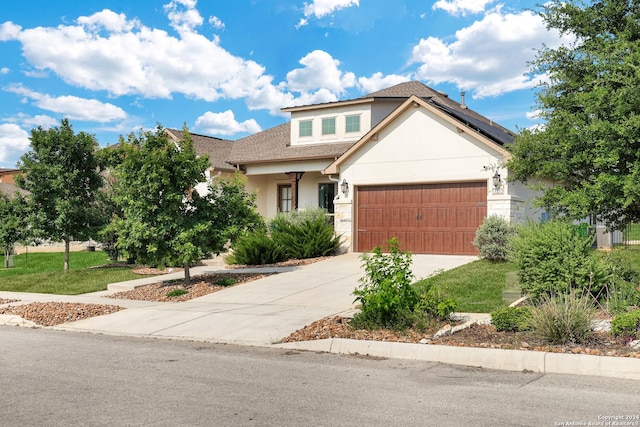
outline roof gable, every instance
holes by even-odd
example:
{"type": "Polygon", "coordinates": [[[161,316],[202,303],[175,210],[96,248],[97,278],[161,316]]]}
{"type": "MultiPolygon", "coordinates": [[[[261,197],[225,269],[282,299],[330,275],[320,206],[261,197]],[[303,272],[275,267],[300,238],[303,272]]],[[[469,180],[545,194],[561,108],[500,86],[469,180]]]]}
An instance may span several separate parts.
{"type": "Polygon", "coordinates": [[[501,153],[506,158],[510,157],[510,153],[501,146],[504,144],[489,138],[471,126],[452,115],[447,113],[436,104],[430,100],[426,100],[416,96],[412,96],[402,104],[351,147],[339,158],[337,159],[322,172],[325,174],[338,174],[340,171],[340,165],[350,158],[370,141],[377,140],[377,134],[387,127],[401,116],[406,111],[411,108],[425,108],[433,114],[450,123],[457,127],[460,132],[466,132],[479,142],[488,147],[501,153]]]}

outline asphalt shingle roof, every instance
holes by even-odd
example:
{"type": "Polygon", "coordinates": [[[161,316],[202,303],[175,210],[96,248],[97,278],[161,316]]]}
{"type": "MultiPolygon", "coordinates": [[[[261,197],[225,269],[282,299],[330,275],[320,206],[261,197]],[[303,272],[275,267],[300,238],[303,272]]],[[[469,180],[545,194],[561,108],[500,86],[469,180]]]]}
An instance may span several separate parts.
{"type": "MultiPolygon", "coordinates": [[[[234,166],[227,161],[231,152],[234,141],[217,138],[209,136],[201,135],[189,132],[194,145],[194,148],[198,156],[208,155],[210,163],[216,170],[228,171],[230,172],[235,170],[234,166]]],[[[165,129],[179,140],[183,138],[183,131],[174,129],[165,129]]]]}
{"type": "MultiPolygon", "coordinates": [[[[345,153],[356,142],[315,144],[290,146],[290,121],[252,135],[233,141],[195,134],[191,134],[197,154],[208,154],[212,165],[219,170],[234,170],[234,165],[242,164],[298,160],[305,159],[334,159],[345,153]]],[[[410,81],[368,94],[355,100],[369,99],[373,101],[386,99],[402,101],[414,95],[423,99],[455,119],[475,129],[500,144],[513,142],[513,136],[511,132],[487,118],[451,99],[446,94],[435,90],[418,81],[410,81]]],[[[182,138],[182,130],[166,129],[178,139],[182,138]]],[[[319,104],[315,107],[350,102],[351,101],[339,101],[333,103],[319,104]]]]}
{"type": "Polygon", "coordinates": [[[504,144],[513,142],[513,137],[512,132],[473,110],[450,98],[447,94],[435,90],[418,81],[411,81],[403,83],[363,96],[362,99],[399,98],[408,98],[413,95],[427,100],[440,109],[451,116],[469,126],[476,129],[497,142],[504,144]]]}
{"type": "Polygon", "coordinates": [[[354,144],[354,142],[344,143],[336,143],[316,144],[293,146],[290,145],[290,121],[283,124],[235,141],[229,158],[229,162],[236,164],[283,161],[302,159],[329,158],[329,159],[338,157],[354,144]]]}
{"type": "Polygon", "coordinates": [[[10,197],[14,197],[16,193],[18,193],[24,196],[25,195],[29,194],[27,191],[20,188],[16,185],[13,183],[0,183],[0,193],[2,193],[10,197]]]}

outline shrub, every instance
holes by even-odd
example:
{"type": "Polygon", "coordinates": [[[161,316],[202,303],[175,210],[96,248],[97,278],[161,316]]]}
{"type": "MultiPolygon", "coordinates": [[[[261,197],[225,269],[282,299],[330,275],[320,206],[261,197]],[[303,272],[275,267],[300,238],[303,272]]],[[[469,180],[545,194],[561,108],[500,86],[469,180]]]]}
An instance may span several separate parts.
{"type": "Polygon", "coordinates": [[[516,227],[501,217],[493,215],[485,218],[485,219],[477,231],[474,239],[472,243],[478,249],[480,257],[485,258],[491,261],[504,261],[508,260],[510,240],[515,235],[516,227]]]}
{"type": "Polygon", "coordinates": [[[309,210],[278,214],[269,224],[272,239],[285,249],[288,258],[303,259],[331,255],[335,254],[340,242],[340,237],[335,235],[333,227],[324,209],[309,209],[309,210]]]}
{"type": "Polygon", "coordinates": [[[374,328],[379,327],[395,329],[404,329],[412,326],[414,318],[414,310],[418,302],[418,295],[411,285],[413,277],[410,267],[412,258],[411,254],[400,250],[398,242],[392,238],[388,244],[389,254],[383,254],[380,247],[374,248],[371,254],[365,254],[361,256],[366,275],[360,279],[361,286],[354,291],[357,300],[361,305],[361,310],[353,319],[352,324],[357,327],[374,328]]]}
{"type": "Polygon", "coordinates": [[[222,278],[217,280],[215,283],[217,285],[226,287],[235,285],[238,281],[238,280],[232,277],[225,277],[227,278],[222,278]]]}
{"type": "Polygon", "coordinates": [[[527,306],[522,306],[520,307],[506,307],[495,310],[491,314],[491,322],[495,327],[497,331],[515,332],[520,331],[526,331],[531,329],[531,324],[532,316],[531,307],[527,306]]]}
{"type": "Polygon", "coordinates": [[[629,337],[633,339],[638,339],[640,336],[640,310],[633,310],[616,316],[612,322],[612,327],[611,331],[614,336],[620,336],[629,337]]]}
{"type": "Polygon", "coordinates": [[[233,253],[227,257],[226,261],[231,264],[259,265],[266,264],[271,264],[283,261],[287,259],[287,254],[283,247],[266,234],[264,231],[256,231],[242,236],[236,240],[232,247],[233,253]]]}
{"type": "Polygon", "coordinates": [[[601,292],[600,299],[606,296],[606,300],[602,305],[604,309],[611,313],[623,313],[629,310],[630,307],[638,307],[640,304],[640,290],[638,290],[637,284],[640,278],[638,274],[622,257],[622,253],[618,251],[608,254],[599,254],[606,266],[608,272],[610,273],[609,280],[601,292]]]}
{"type": "Polygon", "coordinates": [[[432,318],[443,320],[448,319],[450,315],[457,307],[457,302],[450,298],[444,297],[441,294],[434,284],[434,278],[444,271],[440,269],[428,277],[420,280],[420,281],[413,285],[414,289],[418,288],[420,289],[419,300],[415,308],[416,312],[425,314],[432,318]]]}
{"type": "Polygon", "coordinates": [[[166,296],[169,297],[176,297],[187,294],[188,292],[187,290],[179,288],[177,288],[167,292],[166,296]]]}
{"type": "Polygon", "coordinates": [[[591,324],[594,317],[594,311],[589,299],[582,297],[578,297],[573,292],[569,294],[561,294],[554,298],[548,297],[543,297],[541,304],[532,310],[531,326],[534,333],[541,338],[555,344],[583,343],[592,335],[592,329],[591,324]]]}
{"type": "Polygon", "coordinates": [[[594,256],[592,248],[593,236],[588,233],[582,236],[576,227],[568,223],[557,221],[551,221],[544,224],[536,224],[532,222],[520,227],[511,242],[512,251],[510,255],[519,268],[519,276],[522,289],[530,295],[534,301],[544,296],[551,296],[570,293],[572,289],[587,289],[592,295],[599,295],[602,287],[609,277],[605,264],[594,256]]]}

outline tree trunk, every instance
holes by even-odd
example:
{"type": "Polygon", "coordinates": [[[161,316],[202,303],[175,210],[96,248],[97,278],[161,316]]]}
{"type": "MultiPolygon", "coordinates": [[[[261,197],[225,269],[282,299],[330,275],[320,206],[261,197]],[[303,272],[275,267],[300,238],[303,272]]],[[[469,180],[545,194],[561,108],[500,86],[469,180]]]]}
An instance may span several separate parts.
{"type": "Polygon", "coordinates": [[[188,262],[185,262],[184,265],[184,269],[185,283],[188,285],[190,285],[191,280],[190,271],[190,266],[188,262]]]}
{"type": "Polygon", "coordinates": [[[5,268],[8,269],[9,267],[9,262],[10,252],[9,250],[5,250],[5,268]]]}
{"type": "Polygon", "coordinates": [[[66,238],[64,239],[65,247],[65,253],[64,266],[64,270],[65,272],[69,270],[69,253],[70,243],[68,238],[66,238]]]}

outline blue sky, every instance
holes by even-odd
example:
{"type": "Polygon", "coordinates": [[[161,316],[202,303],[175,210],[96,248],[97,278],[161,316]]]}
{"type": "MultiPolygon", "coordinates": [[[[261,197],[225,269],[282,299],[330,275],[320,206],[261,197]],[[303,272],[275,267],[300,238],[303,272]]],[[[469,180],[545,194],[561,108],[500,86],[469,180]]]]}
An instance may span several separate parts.
{"type": "Polygon", "coordinates": [[[96,135],[101,146],[117,143],[119,136],[158,125],[181,129],[184,123],[193,132],[232,140],[285,122],[289,117],[279,111],[284,107],[354,98],[403,81],[418,80],[459,100],[461,90],[466,91],[466,102],[472,109],[513,130],[535,125],[534,87],[541,77],[528,74],[528,63],[543,44],[553,47],[562,42],[558,34],[547,31],[536,11],[535,0],[496,1],[492,0],[232,0],[82,0],[30,0],[14,3],[0,12],[0,167],[13,168],[22,154],[28,150],[30,130],[38,126],[46,128],[57,125],[67,116],[76,132],[83,131],[96,135]]]}

